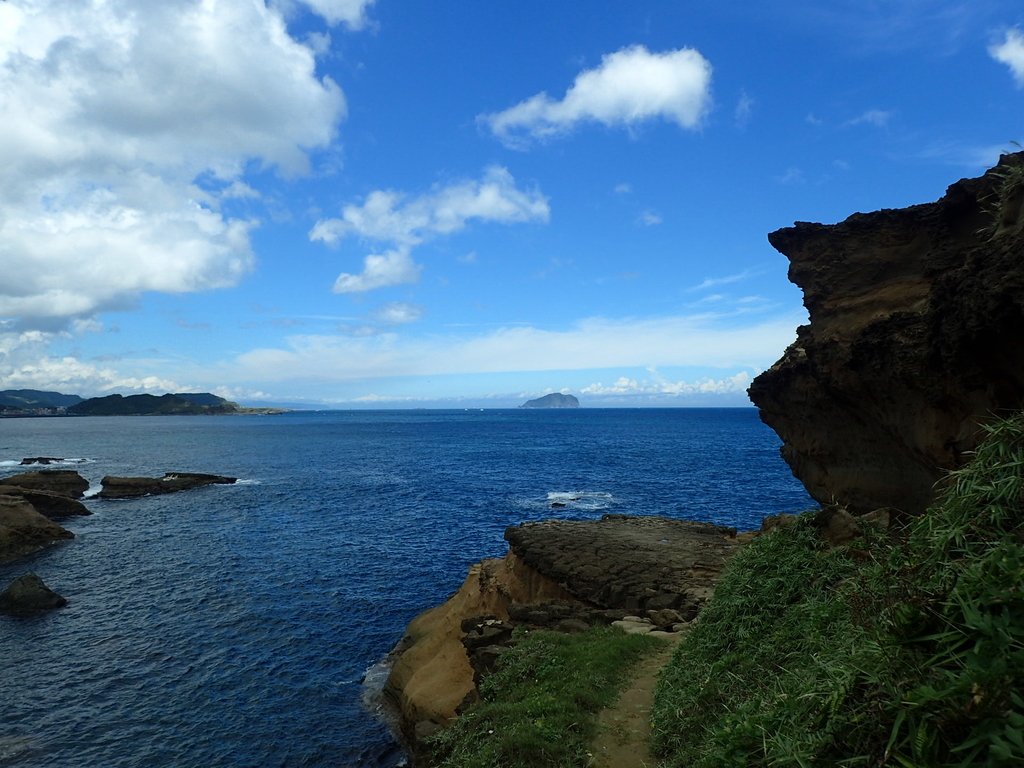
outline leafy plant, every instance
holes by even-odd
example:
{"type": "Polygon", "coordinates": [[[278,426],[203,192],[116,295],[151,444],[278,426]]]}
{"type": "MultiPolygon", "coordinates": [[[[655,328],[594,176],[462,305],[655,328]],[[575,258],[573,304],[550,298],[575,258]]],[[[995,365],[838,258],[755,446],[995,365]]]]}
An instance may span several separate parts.
{"type": "Polygon", "coordinates": [[[1024,414],[995,422],[968,467],[952,474],[941,501],[904,531],[869,536],[846,549],[826,550],[814,535],[809,517],[751,543],[732,563],[695,628],[680,647],[658,688],[654,718],[656,745],[667,766],[770,765],[919,766],[1024,765],[1024,414]]]}

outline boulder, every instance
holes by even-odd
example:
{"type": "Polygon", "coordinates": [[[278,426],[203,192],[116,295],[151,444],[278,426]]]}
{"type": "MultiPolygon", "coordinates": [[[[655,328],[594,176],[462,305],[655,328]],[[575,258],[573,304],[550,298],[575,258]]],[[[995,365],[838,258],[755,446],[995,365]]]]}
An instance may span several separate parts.
{"type": "Polygon", "coordinates": [[[81,499],[89,487],[89,482],[78,473],[72,470],[45,470],[25,472],[0,479],[0,492],[5,492],[3,486],[15,486],[23,489],[44,491],[75,499],[81,499]]]}
{"type": "Polygon", "coordinates": [[[36,575],[32,573],[28,573],[14,580],[0,595],[0,612],[16,615],[27,615],[64,606],[67,602],[66,598],[58,594],[45,585],[43,581],[36,575]]]}
{"type": "Polygon", "coordinates": [[[106,476],[101,480],[102,488],[97,497],[109,499],[135,498],[150,495],[166,494],[216,484],[234,484],[238,478],[217,475],[197,473],[173,472],[159,478],[106,476]]]}
{"type": "Polygon", "coordinates": [[[842,505],[854,515],[884,507],[908,513],[921,513],[934,498],[936,483],[950,470],[963,465],[983,434],[979,426],[996,414],[1024,408],[1024,211],[1024,152],[1006,156],[982,177],[955,182],[938,202],[853,216],[835,225],[799,223],[768,235],[770,243],[790,260],[789,279],[803,289],[809,320],[780,360],[754,380],[748,392],[762,419],[783,439],[782,456],[818,503],[842,505]]]}
{"type": "Polygon", "coordinates": [[[41,514],[21,496],[0,494],[0,563],[7,562],[40,550],[61,540],[73,538],[73,534],[41,514]]]}
{"type": "Polygon", "coordinates": [[[24,458],[20,461],[20,465],[24,466],[35,465],[48,465],[56,463],[60,463],[66,460],[62,457],[45,457],[41,456],[39,457],[28,457],[24,458]]]}

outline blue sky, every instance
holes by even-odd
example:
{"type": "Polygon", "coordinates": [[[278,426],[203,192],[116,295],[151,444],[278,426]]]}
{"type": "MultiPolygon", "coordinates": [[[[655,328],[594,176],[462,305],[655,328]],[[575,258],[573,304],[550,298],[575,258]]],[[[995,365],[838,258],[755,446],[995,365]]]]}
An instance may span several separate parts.
{"type": "Polygon", "coordinates": [[[787,262],[766,241],[766,233],[798,220],[836,222],[853,213],[935,200],[955,179],[979,174],[1024,135],[1024,6],[1006,1],[531,2],[348,0],[103,1],[9,0],[0,4],[0,387],[53,389],[90,396],[116,392],[212,391],[245,403],[304,403],[339,408],[509,406],[551,391],[571,392],[591,406],[741,405],[750,379],[776,361],[805,318],[800,291],[786,280],[787,262]]]}

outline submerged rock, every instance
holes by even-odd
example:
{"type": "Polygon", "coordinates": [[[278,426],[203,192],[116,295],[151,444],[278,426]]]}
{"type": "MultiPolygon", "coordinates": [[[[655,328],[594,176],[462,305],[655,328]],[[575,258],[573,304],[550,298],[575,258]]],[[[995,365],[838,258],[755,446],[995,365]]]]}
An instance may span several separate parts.
{"type": "Polygon", "coordinates": [[[97,497],[109,499],[135,498],[150,495],[166,494],[216,484],[234,484],[238,478],[209,474],[176,472],[166,474],[161,478],[105,476],[101,482],[102,488],[97,497]]]}
{"type": "Polygon", "coordinates": [[[0,492],[6,492],[3,486],[15,486],[23,489],[44,491],[66,497],[76,499],[81,499],[89,487],[89,482],[77,472],[72,470],[43,470],[25,472],[0,479],[0,492]]]}
{"type": "Polygon", "coordinates": [[[67,599],[52,590],[34,573],[28,573],[14,580],[0,595],[0,612],[16,615],[26,615],[67,605],[67,599]]]}
{"type": "Polygon", "coordinates": [[[783,439],[782,455],[813,498],[823,504],[838,503],[857,514],[883,507],[919,514],[933,500],[936,482],[949,470],[961,466],[982,435],[979,426],[995,414],[1024,407],[1024,213],[1024,153],[1006,156],[983,177],[958,181],[935,203],[853,216],[836,225],[802,223],[771,233],[769,242],[790,260],[789,279],[802,288],[811,323],[798,329],[797,338],[778,362],[755,379],[748,391],[762,418],[783,439]]]}

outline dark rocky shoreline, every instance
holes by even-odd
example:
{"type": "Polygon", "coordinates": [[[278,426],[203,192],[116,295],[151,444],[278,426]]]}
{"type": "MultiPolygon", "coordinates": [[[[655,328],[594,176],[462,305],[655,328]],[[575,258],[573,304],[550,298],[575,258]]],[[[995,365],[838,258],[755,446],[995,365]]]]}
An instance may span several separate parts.
{"type": "MultiPolygon", "coordinates": [[[[70,517],[90,515],[91,511],[80,501],[89,487],[89,482],[76,471],[46,469],[19,473],[0,479],[0,564],[14,562],[54,545],[74,538],[74,534],[56,522],[70,517]]],[[[170,493],[198,488],[213,484],[233,484],[237,478],[209,474],[177,472],[159,478],[106,476],[102,480],[102,489],[96,496],[101,499],[123,499],[170,493]]],[[[25,574],[10,587],[16,592],[14,597],[0,601],[0,611],[18,614],[31,613],[33,609],[24,607],[33,604],[39,609],[61,607],[66,601],[45,587],[34,574],[25,574]],[[23,585],[20,580],[32,577],[23,585]]],[[[22,461],[26,465],[40,464],[41,456],[22,461]]]]}

